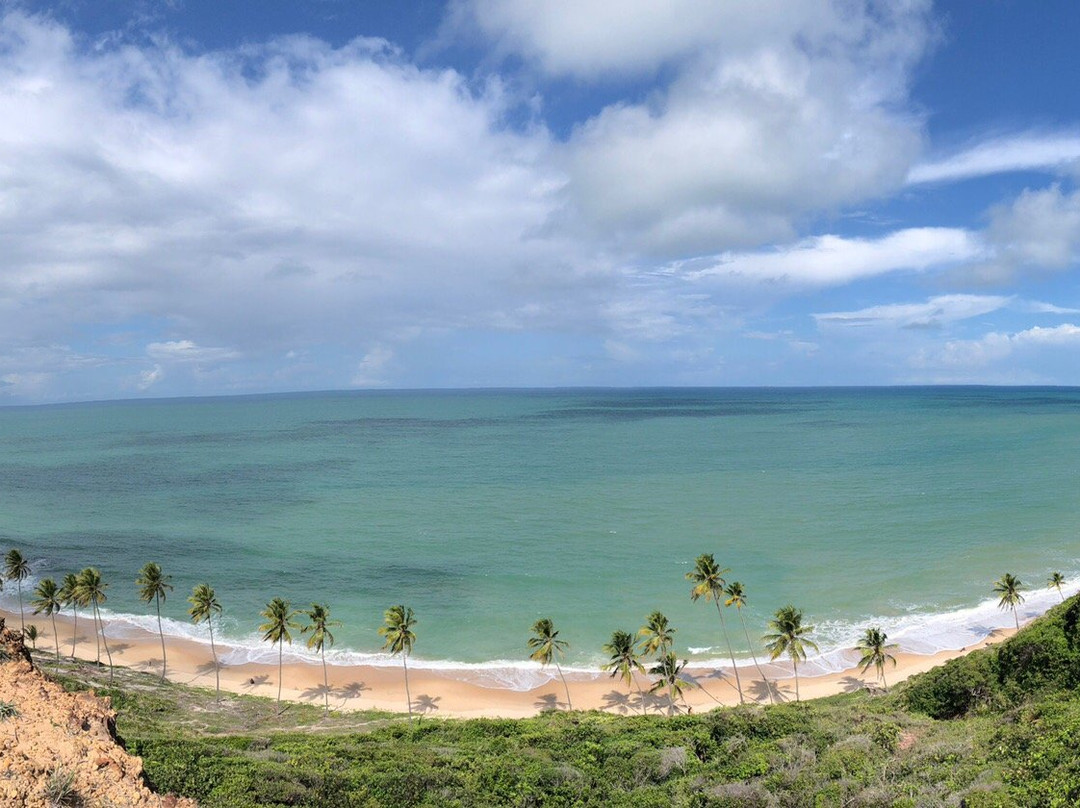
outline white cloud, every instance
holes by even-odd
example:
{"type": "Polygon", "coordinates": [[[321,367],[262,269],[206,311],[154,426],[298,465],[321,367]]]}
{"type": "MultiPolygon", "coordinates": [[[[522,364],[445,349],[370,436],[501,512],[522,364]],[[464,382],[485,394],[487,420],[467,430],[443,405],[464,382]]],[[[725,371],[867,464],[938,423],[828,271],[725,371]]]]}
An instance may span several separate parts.
{"type": "Polygon", "coordinates": [[[190,340],[176,340],[178,341],[158,342],[151,343],[146,346],[146,353],[153,359],[164,362],[196,363],[203,364],[213,364],[240,358],[240,354],[229,349],[217,347],[202,347],[190,340]]]}
{"type": "Polygon", "coordinates": [[[1075,265],[1080,258],[1080,190],[1066,195],[1056,184],[1044,190],[1025,189],[1010,205],[997,206],[991,210],[986,239],[994,252],[993,259],[972,269],[971,275],[988,282],[1005,282],[1021,271],[1044,273],[1064,270],[1075,265]]]}
{"type": "Polygon", "coordinates": [[[817,314],[813,315],[819,326],[836,326],[860,328],[879,327],[917,329],[933,329],[955,322],[976,317],[1001,309],[1010,303],[1011,298],[998,296],[955,294],[934,297],[922,303],[887,304],[874,306],[854,311],[817,314]]]}
{"type": "Polygon", "coordinates": [[[384,373],[389,364],[394,358],[394,351],[386,345],[376,345],[367,352],[359,363],[351,382],[353,387],[379,387],[388,385],[384,373]]]}
{"type": "MultiPolygon", "coordinates": [[[[929,38],[923,3],[823,3],[789,6],[790,15],[771,14],[770,4],[734,4],[735,11],[715,11],[725,4],[696,4],[701,8],[742,18],[755,34],[740,38],[736,26],[731,47],[715,42],[682,65],[670,87],[640,103],[614,103],[576,129],[565,148],[568,208],[562,223],[658,255],[682,255],[742,247],[792,238],[806,216],[881,195],[900,187],[922,144],[922,123],[906,101],[909,70],[921,55],[929,38]]],[[[517,14],[533,20],[523,31],[545,31],[547,16],[529,5],[514,5],[517,14]]],[[[566,5],[546,13],[572,29],[587,28],[566,5]]],[[[655,27],[649,39],[665,42],[675,23],[655,27]]],[[[633,52],[633,43],[619,40],[622,29],[617,21],[610,29],[627,52],[633,52]]],[[[624,8],[607,4],[607,15],[614,19],[626,16],[624,8]]],[[[608,35],[608,28],[597,27],[594,35],[608,35]]]]}
{"type": "Polygon", "coordinates": [[[1029,132],[1007,137],[994,138],[938,160],[924,162],[913,166],[907,177],[908,184],[917,184],[955,181],[1005,172],[1039,170],[1061,170],[1075,165],[1080,159],[1080,135],[1074,132],[1056,133],[1029,132]]]}
{"type": "Polygon", "coordinates": [[[984,254],[979,238],[964,230],[948,228],[913,228],[895,232],[878,239],[854,239],[831,235],[815,237],[784,248],[767,252],[731,253],[720,256],[702,267],[698,261],[691,265],[676,265],[674,271],[692,280],[723,280],[735,282],[782,283],[797,286],[832,286],[903,270],[920,271],[973,260],[984,254]]]}
{"type": "Polygon", "coordinates": [[[147,390],[164,378],[164,371],[160,365],[155,364],[151,369],[141,371],[136,385],[139,390],[143,391],[147,390]]]}
{"type": "MultiPolygon", "coordinates": [[[[1018,351],[1069,348],[1080,348],[1080,326],[1068,323],[1052,327],[1036,327],[1013,333],[991,332],[976,340],[951,340],[939,349],[930,349],[919,352],[911,363],[919,367],[964,368],[979,368],[1004,361],[1018,351]]],[[[1072,368],[1075,372],[1074,358],[1072,368]]]]}

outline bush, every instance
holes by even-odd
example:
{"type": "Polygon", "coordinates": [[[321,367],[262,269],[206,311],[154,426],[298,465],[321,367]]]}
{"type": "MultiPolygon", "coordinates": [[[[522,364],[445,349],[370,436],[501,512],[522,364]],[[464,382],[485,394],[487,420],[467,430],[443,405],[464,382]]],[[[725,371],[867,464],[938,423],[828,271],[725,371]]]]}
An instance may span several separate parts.
{"type": "Polygon", "coordinates": [[[975,652],[963,657],[951,660],[944,665],[913,678],[908,684],[903,695],[904,700],[909,708],[937,719],[948,719],[964,716],[980,705],[988,705],[997,700],[999,693],[996,671],[991,654],[986,652],[975,652]]]}

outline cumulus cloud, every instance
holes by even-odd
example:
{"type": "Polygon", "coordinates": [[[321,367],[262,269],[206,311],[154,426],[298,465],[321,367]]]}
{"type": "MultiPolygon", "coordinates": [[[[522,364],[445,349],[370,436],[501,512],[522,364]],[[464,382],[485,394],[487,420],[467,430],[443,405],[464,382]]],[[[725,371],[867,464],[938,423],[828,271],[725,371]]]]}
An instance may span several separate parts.
{"type": "Polygon", "coordinates": [[[250,356],[332,341],[347,351],[408,322],[421,327],[494,317],[515,297],[542,299],[547,287],[573,287],[572,251],[554,239],[533,239],[564,179],[543,160],[549,141],[542,129],[518,134],[503,127],[504,102],[496,86],[476,91],[451,70],[420,70],[402,61],[386,42],[359,39],[338,50],[309,38],[291,37],[223,52],[192,54],[168,42],[142,47],[113,42],[90,48],[57,24],[11,12],[0,20],[0,220],[5,234],[5,260],[0,279],[0,341],[55,339],[57,331],[84,323],[121,323],[136,318],[186,332],[194,344],[228,344],[250,356]]]}
{"type": "MultiPolygon", "coordinates": [[[[786,5],[791,14],[770,13],[769,4],[698,4],[690,19],[702,14],[730,14],[746,24],[734,26],[732,42],[716,41],[732,33],[722,25],[708,29],[712,47],[691,54],[667,89],[640,103],[611,104],[575,130],[564,150],[568,175],[566,221],[654,255],[698,253],[791,239],[806,216],[872,198],[900,187],[922,144],[922,123],[905,102],[909,71],[921,56],[929,38],[923,3],[821,3],[786,5]],[[753,33],[740,38],[742,27],[753,33]]],[[[584,9],[558,4],[521,31],[536,33],[546,30],[544,20],[558,18],[568,28],[585,30],[584,9]]],[[[658,24],[642,36],[672,49],[691,40],[674,34],[678,24],[658,24]]],[[[605,4],[612,30],[619,34],[625,9],[605,4]]],[[[602,13],[599,4],[587,4],[587,17],[602,13]]],[[[607,35],[608,27],[597,26],[593,35],[607,35]]]]}
{"type": "Polygon", "coordinates": [[[1060,170],[1075,167],[1080,159],[1080,134],[1075,132],[1053,133],[1028,132],[1006,137],[998,137],[979,143],[936,160],[926,161],[913,166],[906,180],[911,185],[939,182],[948,182],[1007,172],[1038,170],[1060,170]]]}
{"type": "Polygon", "coordinates": [[[1064,194],[1058,184],[1042,190],[1025,189],[1011,204],[997,206],[990,211],[990,221],[985,237],[993,252],[993,259],[974,267],[969,274],[976,279],[992,283],[1006,282],[1019,273],[1033,272],[1041,274],[1059,272],[1075,265],[1080,258],[1080,191],[1064,194]]]}
{"type": "Polygon", "coordinates": [[[979,368],[1003,361],[1019,351],[1068,348],[1071,359],[1073,350],[1080,346],[1080,326],[1067,323],[1052,327],[1036,327],[1012,333],[992,332],[974,340],[951,340],[940,349],[923,350],[915,358],[913,364],[920,367],[962,368],[979,368]]]}

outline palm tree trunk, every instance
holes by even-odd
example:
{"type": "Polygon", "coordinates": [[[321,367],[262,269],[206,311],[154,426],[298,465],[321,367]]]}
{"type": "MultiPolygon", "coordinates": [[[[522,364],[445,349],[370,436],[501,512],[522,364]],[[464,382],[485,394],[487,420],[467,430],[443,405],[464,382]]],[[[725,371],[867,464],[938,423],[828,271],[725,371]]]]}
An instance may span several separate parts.
{"type": "Polygon", "coordinates": [[[740,704],[744,703],[743,692],[741,688],[741,681],[730,641],[726,631],[726,626],[719,600],[714,600],[721,622],[723,635],[728,648],[730,658],[732,662],[734,673],[736,678],[737,688],[740,700],[740,704]]]}
{"type": "Polygon", "coordinates": [[[320,652],[322,657],[322,661],[324,672],[324,711],[327,716],[328,714],[328,698],[329,694],[328,677],[324,648],[320,647],[320,652]]]}
{"type": "Polygon", "coordinates": [[[96,601],[91,601],[92,615],[92,622],[94,627],[96,651],[95,665],[100,665],[100,642],[99,625],[96,607],[96,601]]]}
{"type": "Polygon", "coordinates": [[[159,627],[159,634],[161,638],[163,657],[161,675],[161,681],[163,682],[165,678],[167,665],[166,650],[162,626],[160,608],[160,597],[155,593],[155,601],[157,608],[157,620],[159,627]]]}
{"type": "Polygon", "coordinates": [[[407,698],[407,702],[410,724],[412,720],[412,715],[411,694],[409,688],[407,661],[407,653],[402,655],[403,660],[405,683],[407,698]]]}
{"type": "Polygon", "coordinates": [[[71,659],[74,661],[75,657],[77,637],[78,613],[77,606],[73,606],[74,618],[73,628],[72,647],[71,659]]]}
{"type": "Polygon", "coordinates": [[[279,639],[279,676],[277,698],[277,704],[280,709],[280,705],[282,684],[282,660],[283,644],[279,639]]]}
{"type": "Polygon", "coordinates": [[[106,638],[104,632],[104,626],[103,621],[100,616],[100,612],[95,600],[94,608],[97,614],[99,623],[101,627],[101,640],[106,652],[110,669],[109,680],[112,685],[114,675],[113,662],[111,656],[111,652],[108,647],[106,638]]]}
{"type": "Polygon", "coordinates": [[[880,672],[883,688],[886,693],[888,692],[888,688],[884,670],[884,665],[880,672]]]}
{"type": "Polygon", "coordinates": [[[568,710],[573,710],[572,706],[567,682],[559,664],[556,660],[555,662],[556,666],[563,683],[567,699],[568,710]]]}
{"type": "Polygon", "coordinates": [[[207,620],[210,638],[215,675],[216,687],[216,700],[220,702],[220,679],[219,668],[217,660],[212,628],[212,616],[207,620]]]}
{"type": "Polygon", "coordinates": [[[766,688],[767,693],[769,697],[770,704],[774,703],[773,693],[768,681],[756,657],[754,646],[749,637],[745,621],[740,609],[739,616],[751,653],[755,665],[761,676],[766,688]]]}
{"type": "Polygon", "coordinates": [[[56,669],[59,669],[60,658],[59,639],[56,628],[55,617],[55,611],[51,616],[54,638],[56,649],[56,669]]]}
{"type": "Polygon", "coordinates": [[[794,674],[796,690],[796,696],[797,704],[800,700],[799,687],[799,682],[797,670],[797,661],[795,657],[792,657],[792,659],[794,674]]]}
{"type": "Polygon", "coordinates": [[[1014,619],[1016,626],[1016,630],[1019,631],[1018,613],[1015,604],[1012,608],[1014,615],[1014,619]]]}
{"type": "Polygon", "coordinates": [[[23,605],[21,587],[21,579],[17,579],[17,584],[20,612],[21,631],[25,634],[25,622],[23,605]]]}

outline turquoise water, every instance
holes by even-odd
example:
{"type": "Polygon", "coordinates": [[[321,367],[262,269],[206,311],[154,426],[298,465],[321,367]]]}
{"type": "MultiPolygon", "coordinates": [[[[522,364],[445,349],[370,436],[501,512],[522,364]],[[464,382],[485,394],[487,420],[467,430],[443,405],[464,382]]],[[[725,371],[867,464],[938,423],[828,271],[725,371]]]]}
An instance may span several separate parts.
{"type": "MultiPolygon", "coordinates": [[[[991,583],[1008,570],[1043,591],[1029,595],[1031,612],[1058,598],[1042,588],[1050,571],[1079,572],[1080,389],[919,388],[899,389],[379,392],[104,403],[0,409],[0,549],[17,545],[32,561],[36,578],[97,565],[110,585],[107,607],[116,614],[149,615],[135,595],[134,576],[146,560],[161,563],[177,588],[164,605],[173,633],[189,633],[184,602],[194,583],[210,582],[225,606],[224,634],[242,647],[258,648],[258,612],[272,596],[288,598],[296,607],[323,600],[343,622],[335,647],[363,657],[379,650],[382,610],[399,601],[413,607],[418,617],[416,655],[421,661],[501,664],[525,658],[529,625],[539,616],[551,616],[570,644],[573,665],[595,664],[612,629],[634,630],[658,607],[672,618],[681,652],[704,659],[719,655],[715,608],[690,601],[684,576],[698,554],[711,551],[747,589],[749,634],[760,637],[769,613],[790,601],[804,610],[825,652],[846,645],[872,620],[914,651],[964,645],[991,626],[1012,623],[989,599],[991,583]]],[[[736,651],[747,653],[746,639],[736,635],[736,651]]],[[[10,584],[1,602],[14,603],[10,584]]]]}

